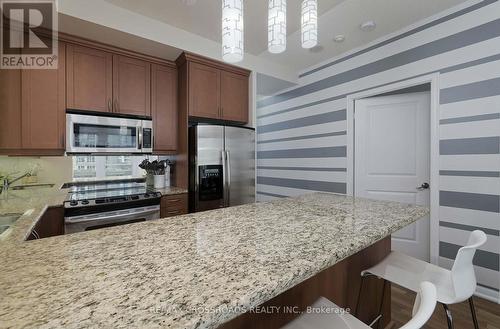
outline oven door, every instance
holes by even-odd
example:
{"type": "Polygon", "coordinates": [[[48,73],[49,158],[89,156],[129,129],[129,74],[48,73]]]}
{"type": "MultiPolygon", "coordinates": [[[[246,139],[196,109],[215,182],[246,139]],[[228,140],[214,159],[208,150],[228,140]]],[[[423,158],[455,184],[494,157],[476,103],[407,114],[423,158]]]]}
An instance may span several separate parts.
{"type": "Polygon", "coordinates": [[[70,217],[65,217],[65,234],[80,232],[128,224],[152,220],[160,218],[160,205],[154,205],[145,207],[133,208],[122,210],[114,211],[85,215],[70,217]]]}
{"type": "Polygon", "coordinates": [[[142,130],[142,120],[122,118],[74,114],[67,114],[67,134],[66,153],[142,153],[141,137],[143,133],[142,130]]]}

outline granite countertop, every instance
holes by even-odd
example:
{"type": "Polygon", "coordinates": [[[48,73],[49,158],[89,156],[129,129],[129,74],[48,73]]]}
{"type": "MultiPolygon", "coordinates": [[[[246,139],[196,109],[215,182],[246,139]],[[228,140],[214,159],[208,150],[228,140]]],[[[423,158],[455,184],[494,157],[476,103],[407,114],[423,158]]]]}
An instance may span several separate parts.
{"type": "Polygon", "coordinates": [[[429,212],[426,208],[387,202],[373,201],[332,194],[320,193],[300,197],[228,208],[158,220],[26,242],[10,241],[0,242],[2,269],[0,273],[0,322],[4,327],[71,328],[99,327],[144,328],[214,328],[249,309],[259,305],[345,258],[367,247],[424,216],[429,212]]]}

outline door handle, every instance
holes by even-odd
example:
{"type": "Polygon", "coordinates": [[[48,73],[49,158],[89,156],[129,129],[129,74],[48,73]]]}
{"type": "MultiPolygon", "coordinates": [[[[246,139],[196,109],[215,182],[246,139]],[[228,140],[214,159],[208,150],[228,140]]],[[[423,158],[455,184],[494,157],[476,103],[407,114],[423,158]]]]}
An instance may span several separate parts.
{"type": "Polygon", "coordinates": [[[430,187],[429,183],[426,182],[421,185],[422,186],[417,187],[417,190],[422,191],[430,188],[430,187]]]}
{"type": "Polygon", "coordinates": [[[230,206],[230,201],[231,195],[230,197],[231,185],[231,166],[230,155],[230,151],[226,151],[226,158],[227,176],[227,206],[230,206]]]}

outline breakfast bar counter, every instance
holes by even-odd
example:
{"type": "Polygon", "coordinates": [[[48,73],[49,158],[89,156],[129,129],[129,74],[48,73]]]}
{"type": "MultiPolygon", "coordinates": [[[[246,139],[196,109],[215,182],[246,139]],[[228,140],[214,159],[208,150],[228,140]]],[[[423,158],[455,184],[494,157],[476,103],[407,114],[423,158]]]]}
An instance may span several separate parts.
{"type": "MultiPolygon", "coordinates": [[[[353,263],[345,260],[356,258],[356,266],[365,266],[389,252],[391,234],[425,216],[428,212],[427,208],[390,202],[375,201],[325,193],[316,193],[299,197],[222,209],[26,242],[15,239],[0,241],[2,268],[0,272],[0,321],[2,327],[23,328],[82,328],[86,327],[159,328],[185,328],[248,327],[246,321],[261,321],[252,316],[257,307],[273,301],[283,303],[288,292],[329,273],[331,269],[339,269],[342,263],[356,279],[360,275],[353,263]],[[372,248],[383,251],[373,257],[372,248]]],[[[327,297],[340,296],[334,282],[330,284],[331,292],[323,291],[327,297]]],[[[332,275],[340,275],[340,270],[334,270],[332,275]]],[[[13,232],[13,236],[21,236],[20,232],[13,232]]]]}

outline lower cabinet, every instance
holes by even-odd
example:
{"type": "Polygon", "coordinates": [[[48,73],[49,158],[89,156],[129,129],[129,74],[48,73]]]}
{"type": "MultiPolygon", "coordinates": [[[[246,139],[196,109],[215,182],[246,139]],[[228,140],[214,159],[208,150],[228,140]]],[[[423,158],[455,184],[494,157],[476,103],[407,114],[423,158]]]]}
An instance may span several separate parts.
{"type": "Polygon", "coordinates": [[[163,196],[161,200],[161,218],[165,218],[170,217],[186,214],[188,213],[188,194],[181,194],[177,195],[171,195],[163,196]]]}
{"type": "Polygon", "coordinates": [[[46,238],[65,234],[64,233],[64,209],[61,205],[61,207],[52,207],[48,208],[35,225],[27,239],[28,240],[32,240],[46,238]]]}

